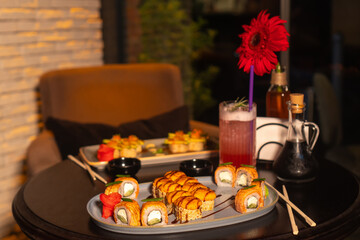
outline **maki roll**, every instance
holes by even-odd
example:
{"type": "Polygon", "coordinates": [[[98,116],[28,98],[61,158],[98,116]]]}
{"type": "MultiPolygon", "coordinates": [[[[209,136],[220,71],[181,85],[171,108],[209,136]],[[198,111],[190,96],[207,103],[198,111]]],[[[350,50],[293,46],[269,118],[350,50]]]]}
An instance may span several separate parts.
{"type": "Polygon", "coordinates": [[[182,190],[191,192],[192,191],[193,191],[199,188],[203,188],[207,189],[208,188],[204,185],[198,182],[194,182],[196,183],[188,183],[182,186],[182,190]]]}
{"type": "Polygon", "coordinates": [[[186,222],[192,220],[198,219],[202,217],[201,212],[202,214],[201,209],[202,201],[199,199],[193,196],[182,196],[177,199],[174,203],[175,208],[174,208],[176,219],[180,221],[181,223],[186,222]]]}
{"type": "Polygon", "coordinates": [[[164,177],[171,179],[172,181],[176,181],[177,179],[181,177],[186,176],[186,174],[184,172],[176,170],[171,170],[173,171],[169,171],[164,174],[164,177]]]}
{"type": "Polygon", "coordinates": [[[202,212],[205,211],[213,210],[214,206],[214,202],[216,197],[216,195],[214,191],[208,188],[207,189],[203,188],[199,188],[192,191],[191,192],[192,196],[193,196],[201,200],[202,201],[201,210],[202,212]]]}
{"type": "Polygon", "coordinates": [[[168,211],[168,214],[170,214],[174,212],[174,203],[179,197],[186,196],[192,196],[192,194],[190,192],[182,190],[176,190],[178,191],[174,191],[167,194],[165,199],[165,203],[167,207],[168,211]]]}
{"type": "Polygon", "coordinates": [[[114,219],[115,223],[121,225],[136,226],[140,226],[140,207],[138,203],[134,200],[130,200],[132,201],[122,201],[116,205],[115,204],[114,211],[114,219]]]}
{"type": "Polygon", "coordinates": [[[235,176],[236,176],[235,185],[236,186],[250,186],[253,180],[257,178],[258,178],[258,174],[255,168],[256,167],[248,166],[242,166],[238,168],[237,168],[235,176]]]}
{"type": "Polygon", "coordinates": [[[235,197],[235,210],[241,213],[245,213],[253,211],[260,208],[264,206],[264,203],[262,195],[262,191],[260,187],[253,185],[252,186],[243,188],[238,191],[235,197]]]}
{"type": "Polygon", "coordinates": [[[189,142],[189,151],[203,151],[205,147],[206,139],[203,135],[202,137],[202,130],[198,129],[194,129],[188,134],[190,135],[189,142]]]}
{"type": "Polygon", "coordinates": [[[233,187],[235,183],[235,177],[236,169],[233,165],[229,164],[227,165],[222,165],[220,166],[216,169],[214,179],[215,177],[215,183],[219,186],[229,187],[233,187]]]}
{"type": "Polygon", "coordinates": [[[116,179],[115,178],[114,184],[113,184],[109,186],[105,189],[105,194],[108,194],[115,192],[121,193],[122,197],[133,199],[137,198],[137,197],[139,193],[139,185],[136,179],[135,179],[131,177],[121,177],[116,179]]]}
{"type": "Polygon", "coordinates": [[[170,179],[165,177],[158,177],[160,178],[156,178],[153,182],[152,189],[152,193],[154,194],[152,194],[154,198],[159,198],[161,194],[159,189],[161,185],[163,185],[167,183],[172,183],[174,182],[170,179]]]}
{"type": "Polygon", "coordinates": [[[180,190],[181,190],[182,187],[178,183],[171,181],[168,182],[163,184],[158,187],[158,197],[163,198],[169,193],[173,191],[180,190]]]}
{"type": "Polygon", "coordinates": [[[184,153],[188,151],[189,149],[189,144],[188,146],[189,140],[189,135],[183,133],[185,132],[181,131],[177,131],[174,133],[168,133],[168,137],[169,138],[165,139],[165,144],[168,144],[170,152],[173,153],[184,153]]]}
{"type": "Polygon", "coordinates": [[[251,185],[255,185],[261,188],[262,192],[262,195],[264,200],[264,202],[268,195],[268,190],[265,184],[265,179],[263,178],[256,178],[258,179],[254,179],[251,185]]]}
{"type": "Polygon", "coordinates": [[[168,216],[167,209],[164,203],[159,201],[148,201],[150,202],[146,202],[142,205],[141,212],[141,222],[142,226],[166,225],[168,222],[168,216]]]}
{"type": "Polygon", "coordinates": [[[183,176],[179,178],[176,181],[176,183],[180,184],[182,186],[188,183],[198,183],[198,180],[196,178],[187,176],[183,176]]]}

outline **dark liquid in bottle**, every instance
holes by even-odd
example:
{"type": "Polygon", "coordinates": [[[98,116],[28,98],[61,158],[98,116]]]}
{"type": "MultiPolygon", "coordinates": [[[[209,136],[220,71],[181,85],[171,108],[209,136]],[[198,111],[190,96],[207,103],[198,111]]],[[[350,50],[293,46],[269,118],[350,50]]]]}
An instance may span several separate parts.
{"type": "Polygon", "coordinates": [[[279,179],[283,181],[294,182],[307,182],[315,179],[316,174],[318,167],[317,161],[313,157],[308,149],[308,145],[305,141],[297,142],[286,141],[286,142],[281,152],[277,158],[274,162],[273,167],[274,170],[277,174],[279,179]]]}

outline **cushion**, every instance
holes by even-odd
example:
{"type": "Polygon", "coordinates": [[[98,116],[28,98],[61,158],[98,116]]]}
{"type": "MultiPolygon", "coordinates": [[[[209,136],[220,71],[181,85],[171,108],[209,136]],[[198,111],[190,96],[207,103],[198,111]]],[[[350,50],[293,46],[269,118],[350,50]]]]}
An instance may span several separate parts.
{"type": "Polygon", "coordinates": [[[50,117],[47,118],[45,125],[47,129],[53,132],[57,144],[61,153],[62,159],[66,159],[68,154],[77,155],[79,152],[79,148],[85,146],[100,144],[103,139],[110,138],[115,134],[120,134],[121,137],[127,137],[130,135],[135,135],[141,139],[161,138],[166,137],[169,132],[173,132],[178,130],[189,131],[189,115],[187,106],[182,106],[173,110],[153,117],[148,119],[142,119],[135,121],[121,124],[118,126],[114,126],[97,123],[81,123],[50,117]]]}

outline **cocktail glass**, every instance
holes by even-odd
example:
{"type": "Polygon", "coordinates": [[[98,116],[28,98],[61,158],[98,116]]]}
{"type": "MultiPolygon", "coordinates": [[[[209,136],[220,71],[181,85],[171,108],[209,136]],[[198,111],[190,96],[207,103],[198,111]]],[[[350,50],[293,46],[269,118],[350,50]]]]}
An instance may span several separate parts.
{"type": "Polygon", "coordinates": [[[254,102],[250,111],[248,105],[240,107],[236,107],[236,101],[226,101],[219,104],[219,136],[220,144],[219,148],[220,156],[220,163],[232,162],[234,166],[238,167],[242,164],[256,166],[256,123],[257,107],[254,102]]]}

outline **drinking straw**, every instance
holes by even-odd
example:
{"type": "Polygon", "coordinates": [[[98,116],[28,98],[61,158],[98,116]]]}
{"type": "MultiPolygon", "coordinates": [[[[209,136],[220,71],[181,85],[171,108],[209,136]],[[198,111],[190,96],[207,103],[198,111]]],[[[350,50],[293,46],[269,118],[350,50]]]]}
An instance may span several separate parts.
{"type": "Polygon", "coordinates": [[[249,92],[249,113],[252,109],[253,99],[253,94],[254,78],[254,65],[251,65],[250,70],[250,75],[249,92]]]}

